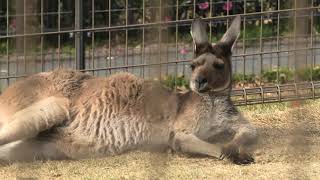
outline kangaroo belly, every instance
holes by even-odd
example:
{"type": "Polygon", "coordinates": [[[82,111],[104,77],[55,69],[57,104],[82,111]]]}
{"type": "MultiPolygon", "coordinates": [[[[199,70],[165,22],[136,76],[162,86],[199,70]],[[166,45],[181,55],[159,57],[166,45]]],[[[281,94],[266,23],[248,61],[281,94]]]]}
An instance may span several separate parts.
{"type": "Polygon", "coordinates": [[[127,151],[139,148],[145,145],[149,141],[150,137],[150,130],[147,123],[139,121],[139,119],[134,117],[117,117],[119,118],[109,119],[98,118],[93,122],[89,122],[86,124],[76,123],[72,123],[67,127],[62,129],[63,131],[60,137],[63,140],[59,142],[59,146],[63,149],[63,151],[71,157],[76,159],[81,158],[95,157],[120,154],[127,151]]]}
{"type": "MultiPolygon", "coordinates": [[[[74,101],[70,113],[70,120],[64,129],[67,134],[71,134],[68,144],[72,144],[72,148],[66,149],[72,154],[78,154],[79,157],[86,156],[100,156],[118,154],[132,149],[143,148],[148,145],[161,144],[160,140],[165,139],[161,133],[171,116],[166,116],[168,110],[165,111],[165,104],[157,105],[162,104],[156,101],[152,101],[152,93],[145,93],[153,90],[150,87],[149,90],[143,80],[126,73],[111,76],[105,79],[93,79],[84,83],[79,94],[79,98],[74,101]]],[[[166,90],[161,90],[162,94],[168,94],[166,90]]],[[[159,92],[154,93],[159,95],[159,92]]],[[[174,111],[168,108],[170,111],[174,111]]]]}

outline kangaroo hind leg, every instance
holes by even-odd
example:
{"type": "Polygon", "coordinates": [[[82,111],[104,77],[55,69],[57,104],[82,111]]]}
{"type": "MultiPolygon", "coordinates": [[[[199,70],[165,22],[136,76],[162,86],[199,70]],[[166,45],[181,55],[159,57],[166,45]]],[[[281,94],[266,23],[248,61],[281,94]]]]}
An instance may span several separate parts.
{"type": "Polygon", "coordinates": [[[69,103],[68,99],[64,98],[52,97],[47,98],[39,101],[35,103],[24,109],[17,112],[12,116],[12,120],[8,121],[8,123],[3,124],[0,130],[0,145],[3,145],[12,142],[20,140],[28,139],[34,137],[38,135],[38,133],[51,128],[55,125],[62,123],[65,120],[69,118],[69,113],[68,109],[69,103]]]}

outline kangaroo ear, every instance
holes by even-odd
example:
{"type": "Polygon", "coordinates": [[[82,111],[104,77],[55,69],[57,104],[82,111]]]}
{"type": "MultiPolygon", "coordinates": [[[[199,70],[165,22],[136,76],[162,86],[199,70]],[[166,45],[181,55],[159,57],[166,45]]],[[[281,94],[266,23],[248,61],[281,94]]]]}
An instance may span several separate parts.
{"type": "Polygon", "coordinates": [[[227,31],[223,36],[220,41],[224,46],[224,47],[229,49],[226,49],[230,52],[232,52],[232,50],[236,41],[240,34],[241,26],[241,19],[240,15],[237,15],[235,19],[233,21],[231,25],[227,31]]]}
{"type": "Polygon", "coordinates": [[[191,28],[191,32],[190,32],[193,39],[193,41],[195,44],[197,46],[208,43],[208,38],[206,28],[207,26],[205,22],[200,18],[196,18],[195,20],[194,18],[191,28]]]}

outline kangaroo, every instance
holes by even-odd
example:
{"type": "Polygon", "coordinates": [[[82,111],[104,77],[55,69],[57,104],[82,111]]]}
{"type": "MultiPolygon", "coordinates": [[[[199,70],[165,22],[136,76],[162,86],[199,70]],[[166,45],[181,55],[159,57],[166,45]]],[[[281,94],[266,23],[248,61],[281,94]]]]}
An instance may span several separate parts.
{"type": "Polygon", "coordinates": [[[0,159],[8,162],[21,161],[74,159],[104,157],[111,155],[117,155],[132,150],[145,150],[149,151],[170,148],[175,151],[200,155],[205,155],[221,159],[228,159],[237,164],[248,164],[254,162],[253,153],[257,137],[256,129],[245,119],[240,114],[230,100],[231,80],[231,56],[233,46],[240,32],[241,19],[238,15],[220,41],[214,45],[209,42],[204,21],[198,18],[193,21],[191,28],[191,32],[195,46],[195,58],[191,61],[192,74],[190,80],[191,91],[180,93],[169,89],[156,82],[146,81],[128,73],[121,73],[105,77],[96,77],[76,71],[60,69],[32,75],[9,86],[0,97],[0,159]]]}

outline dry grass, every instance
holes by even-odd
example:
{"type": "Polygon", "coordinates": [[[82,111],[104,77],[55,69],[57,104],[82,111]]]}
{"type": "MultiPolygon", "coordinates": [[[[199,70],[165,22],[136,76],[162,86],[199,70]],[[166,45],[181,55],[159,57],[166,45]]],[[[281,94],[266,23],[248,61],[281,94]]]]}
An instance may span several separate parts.
{"type": "Polygon", "coordinates": [[[259,128],[260,136],[259,150],[256,153],[256,163],[249,166],[240,166],[234,165],[226,161],[220,161],[210,158],[198,158],[175,154],[159,153],[135,152],[113,157],[109,157],[104,159],[73,161],[55,161],[49,162],[17,163],[0,167],[0,179],[18,179],[22,178],[49,179],[155,179],[281,179],[320,179],[320,111],[318,110],[320,106],[320,101],[312,101],[304,104],[299,107],[290,107],[292,103],[242,107],[241,111],[259,128]]]}

